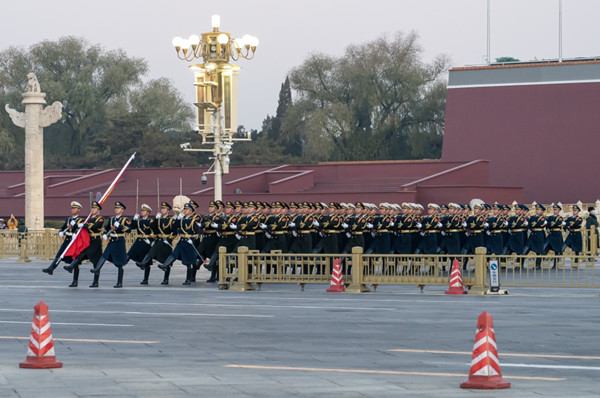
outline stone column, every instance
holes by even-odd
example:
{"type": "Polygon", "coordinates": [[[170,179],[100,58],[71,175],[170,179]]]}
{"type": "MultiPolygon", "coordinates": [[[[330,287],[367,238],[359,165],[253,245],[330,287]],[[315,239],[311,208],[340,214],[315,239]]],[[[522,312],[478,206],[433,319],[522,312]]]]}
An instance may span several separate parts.
{"type": "Polygon", "coordinates": [[[23,98],[22,103],[25,107],[25,114],[10,108],[7,103],[5,107],[15,125],[25,128],[25,223],[28,230],[42,230],[44,226],[44,173],[43,150],[43,128],[48,126],[59,120],[62,116],[62,104],[58,101],[44,109],[46,94],[40,91],[40,86],[34,73],[28,73],[28,91],[22,94],[23,98]]]}

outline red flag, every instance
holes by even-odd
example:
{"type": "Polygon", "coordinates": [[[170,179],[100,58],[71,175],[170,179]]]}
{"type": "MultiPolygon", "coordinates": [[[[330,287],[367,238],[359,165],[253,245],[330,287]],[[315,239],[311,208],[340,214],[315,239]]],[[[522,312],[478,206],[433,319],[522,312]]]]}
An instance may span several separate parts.
{"type": "Polygon", "coordinates": [[[83,251],[89,246],[90,242],[90,237],[87,229],[82,229],[77,235],[72,243],[63,254],[63,257],[70,257],[74,259],[83,251]]]}

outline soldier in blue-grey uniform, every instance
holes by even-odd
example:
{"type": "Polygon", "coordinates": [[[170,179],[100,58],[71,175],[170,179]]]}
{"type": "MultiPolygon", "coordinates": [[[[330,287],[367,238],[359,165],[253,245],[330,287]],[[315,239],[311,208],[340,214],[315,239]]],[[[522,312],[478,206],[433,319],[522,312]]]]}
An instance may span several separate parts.
{"type": "MultiPolygon", "coordinates": [[[[58,265],[60,261],[60,257],[71,241],[73,237],[79,228],[79,226],[85,219],[79,215],[82,206],[78,201],[71,201],[71,216],[67,217],[59,232],[59,236],[64,239],[55,257],[49,266],[41,271],[52,276],[54,270],[58,265]]],[[[70,262],[71,258],[64,259],[70,262]]]]}
{"type": "MultiPolygon", "coordinates": [[[[129,259],[133,260],[139,268],[144,269],[146,268],[144,266],[140,266],[146,256],[150,250],[155,239],[156,233],[155,229],[156,223],[156,219],[150,216],[152,209],[148,204],[142,204],[140,208],[140,214],[135,214],[131,223],[131,231],[135,230],[137,233],[137,238],[130,248],[127,254],[129,259]]],[[[140,284],[147,284],[148,280],[146,276],[140,284]]]]}
{"type": "MultiPolygon", "coordinates": [[[[573,216],[568,217],[565,221],[565,228],[568,232],[568,235],[563,246],[563,252],[566,247],[569,247],[576,255],[580,255],[583,249],[582,240],[581,228],[582,228],[583,219],[578,213],[582,210],[578,205],[574,205],[572,209],[573,216]]],[[[578,262],[578,259],[575,259],[575,262],[578,262]]]]}

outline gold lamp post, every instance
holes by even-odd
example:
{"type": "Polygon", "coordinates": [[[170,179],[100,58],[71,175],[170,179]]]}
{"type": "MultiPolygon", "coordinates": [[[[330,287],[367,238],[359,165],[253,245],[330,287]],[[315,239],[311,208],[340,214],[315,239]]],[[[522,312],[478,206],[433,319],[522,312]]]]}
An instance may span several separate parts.
{"type": "Polygon", "coordinates": [[[232,39],[231,34],[219,31],[220,25],[220,16],[212,15],[212,32],[202,33],[201,36],[193,35],[186,39],[175,37],[172,41],[179,59],[191,62],[197,60],[203,61],[189,66],[194,73],[194,84],[196,88],[197,126],[202,138],[202,144],[209,147],[195,149],[186,144],[181,145],[184,151],[196,151],[211,152],[214,163],[214,172],[205,172],[203,176],[204,183],[206,173],[214,174],[214,200],[222,200],[222,175],[229,172],[229,156],[234,142],[252,140],[249,134],[244,137],[233,137],[237,130],[237,100],[238,78],[240,67],[230,63],[230,60],[236,61],[243,58],[249,60],[254,57],[259,42],[257,38],[246,34],[241,38],[232,39]]]}

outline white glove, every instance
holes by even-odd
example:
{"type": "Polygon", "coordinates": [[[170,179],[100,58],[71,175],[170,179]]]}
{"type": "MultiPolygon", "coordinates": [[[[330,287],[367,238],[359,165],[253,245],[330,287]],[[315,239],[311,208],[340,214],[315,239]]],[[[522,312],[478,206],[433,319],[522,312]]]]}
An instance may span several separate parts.
{"type": "Polygon", "coordinates": [[[447,234],[443,231],[440,232],[442,236],[445,236],[447,234]]]}
{"type": "Polygon", "coordinates": [[[103,240],[107,240],[108,237],[107,234],[103,234],[102,236],[103,240]]]}
{"type": "Polygon", "coordinates": [[[299,236],[298,235],[297,231],[293,230],[292,233],[293,236],[295,237],[299,236]]]}
{"type": "Polygon", "coordinates": [[[370,229],[371,229],[375,226],[374,225],[370,223],[366,223],[366,227],[370,229]]]}
{"type": "Polygon", "coordinates": [[[261,223],[260,222],[259,227],[264,230],[267,229],[267,225],[263,223],[261,223]]]}
{"type": "Polygon", "coordinates": [[[179,213],[179,216],[178,214],[177,219],[181,219],[185,216],[184,215],[183,213],[179,213]]]}
{"type": "Polygon", "coordinates": [[[489,223],[486,222],[482,225],[486,228],[490,227],[489,226],[489,223]]]}
{"type": "Polygon", "coordinates": [[[510,224],[506,221],[504,221],[503,223],[503,227],[504,225],[505,227],[509,225],[510,224]]]}
{"type": "Polygon", "coordinates": [[[341,222],[341,226],[345,229],[348,228],[348,224],[344,222],[342,224],[341,222]]]}
{"type": "Polygon", "coordinates": [[[293,222],[291,222],[287,225],[291,228],[293,228],[297,225],[293,222]]]}
{"type": "Polygon", "coordinates": [[[547,225],[547,221],[544,221],[543,226],[546,226],[547,225]]]}
{"type": "Polygon", "coordinates": [[[317,220],[313,220],[312,225],[316,227],[319,227],[320,224],[319,223],[317,220]]]}
{"type": "Polygon", "coordinates": [[[59,231],[58,235],[62,238],[64,236],[64,232],[63,231],[59,231]]]}
{"type": "Polygon", "coordinates": [[[162,239],[163,243],[168,244],[166,245],[170,245],[167,239],[163,239],[163,241],[162,239]]]}
{"type": "Polygon", "coordinates": [[[133,217],[133,220],[138,220],[139,218],[139,214],[136,213],[133,217]]]}
{"type": "Polygon", "coordinates": [[[161,214],[159,213],[158,212],[155,216],[156,219],[160,219],[161,218],[161,214]]]}
{"type": "Polygon", "coordinates": [[[395,224],[394,222],[390,222],[389,224],[392,228],[393,226],[394,228],[395,224]]]}
{"type": "Polygon", "coordinates": [[[115,221],[113,225],[117,228],[121,225],[120,224],[118,221],[115,221]]]}
{"type": "Polygon", "coordinates": [[[443,224],[438,222],[437,224],[437,228],[442,228],[443,226],[443,224]]]}
{"type": "Polygon", "coordinates": [[[84,223],[81,223],[77,224],[78,228],[83,228],[84,227],[84,223]]]}
{"type": "Polygon", "coordinates": [[[265,232],[265,236],[270,239],[272,238],[272,236],[269,232],[265,232]]]}
{"type": "Polygon", "coordinates": [[[563,221],[561,224],[562,226],[566,226],[567,225],[566,222],[563,221]]]}
{"type": "Polygon", "coordinates": [[[374,232],[372,232],[370,233],[372,237],[376,237],[376,233],[374,232]]]}
{"type": "Polygon", "coordinates": [[[218,226],[218,224],[214,222],[211,222],[210,225],[212,228],[217,228],[218,226]]]}
{"type": "Polygon", "coordinates": [[[420,232],[421,237],[422,236],[425,236],[425,232],[420,232]]]}
{"type": "Polygon", "coordinates": [[[144,242],[149,245],[151,244],[150,240],[147,238],[143,240],[145,241],[144,242]]]}
{"type": "Polygon", "coordinates": [[[528,221],[525,221],[523,225],[526,226],[530,225],[529,224],[528,221]]]}
{"type": "Polygon", "coordinates": [[[421,223],[418,223],[416,224],[417,228],[420,228],[418,229],[422,228],[422,224],[421,223]]]}
{"type": "Polygon", "coordinates": [[[466,222],[462,222],[461,226],[462,224],[462,227],[466,227],[465,228],[467,227],[467,223],[466,222]]]}
{"type": "Polygon", "coordinates": [[[236,224],[232,223],[229,224],[230,229],[234,230],[238,230],[236,229],[238,228],[236,224]]]}
{"type": "Polygon", "coordinates": [[[351,236],[352,236],[350,232],[346,232],[346,236],[349,238],[351,238],[351,236]]]}
{"type": "Polygon", "coordinates": [[[488,230],[487,232],[486,230],[486,234],[489,236],[491,236],[491,232],[488,230]]]}
{"type": "Polygon", "coordinates": [[[187,243],[189,243],[191,245],[195,244],[194,243],[192,239],[190,238],[191,239],[187,239],[187,243]]]}
{"type": "Polygon", "coordinates": [[[71,220],[70,223],[71,226],[73,226],[77,223],[76,222],[75,220],[71,220]]]}
{"type": "Polygon", "coordinates": [[[236,233],[235,236],[238,240],[241,240],[242,237],[243,236],[238,233],[236,233]]]}

